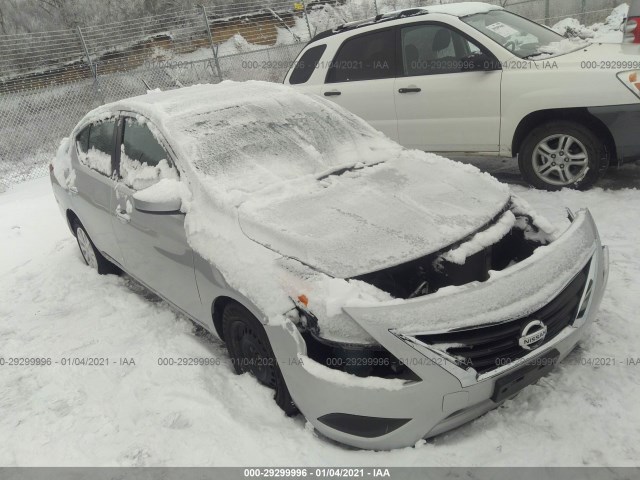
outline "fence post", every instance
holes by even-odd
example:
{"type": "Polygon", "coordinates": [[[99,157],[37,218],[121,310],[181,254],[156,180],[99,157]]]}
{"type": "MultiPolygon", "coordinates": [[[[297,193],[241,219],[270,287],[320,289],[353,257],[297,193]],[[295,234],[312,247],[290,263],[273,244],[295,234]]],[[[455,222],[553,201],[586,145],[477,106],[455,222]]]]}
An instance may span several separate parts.
{"type": "Polygon", "coordinates": [[[223,81],[223,77],[218,58],[217,46],[215,46],[212,35],[211,31],[211,27],[209,21],[206,11],[206,7],[203,5],[199,5],[202,10],[202,14],[210,44],[214,59],[215,66],[218,77],[220,81],[223,81]]]}
{"type": "Polygon", "coordinates": [[[550,0],[545,0],[545,23],[548,27],[550,24],[550,0]]]}
{"type": "Polygon", "coordinates": [[[103,104],[105,103],[105,99],[102,92],[99,81],[97,67],[91,60],[90,54],[85,40],[81,30],[81,27],[77,24],[76,31],[85,54],[87,63],[91,71],[92,75],[94,79],[94,86],[100,99],[103,104]]]}
{"type": "Polygon", "coordinates": [[[309,36],[310,41],[312,37],[312,35],[310,25],[308,17],[308,14],[306,6],[306,2],[303,0],[301,0],[301,2],[303,10],[303,14],[305,18],[306,24],[308,30],[309,36]]]}
{"type": "Polygon", "coordinates": [[[374,9],[376,16],[379,14],[377,2],[377,0],[374,0],[374,9]]]}

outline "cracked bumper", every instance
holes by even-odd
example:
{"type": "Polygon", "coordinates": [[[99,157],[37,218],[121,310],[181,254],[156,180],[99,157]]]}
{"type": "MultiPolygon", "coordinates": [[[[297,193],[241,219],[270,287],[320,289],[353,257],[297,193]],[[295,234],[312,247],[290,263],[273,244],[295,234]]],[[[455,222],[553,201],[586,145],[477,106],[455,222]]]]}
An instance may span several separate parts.
{"type": "MultiPolygon", "coordinates": [[[[371,449],[389,449],[409,446],[421,439],[439,434],[463,424],[496,407],[505,399],[495,400],[496,383],[555,351],[559,362],[575,347],[596,315],[607,282],[608,254],[606,247],[601,246],[596,228],[589,212],[581,212],[562,236],[546,248],[545,256],[553,262],[554,256],[564,254],[563,246],[575,242],[583,261],[576,270],[588,269],[588,281],[592,289],[582,314],[553,338],[524,357],[480,375],[472,368],[463,368],[445,353],[412,341],[410,334],[429,330],[434,322],[416,321],[422,313],[426,319],[434,313],[430,311],[431,295],[412,303],[411,309],[402,309],[402,304],[367,308],[345,308],[346,312],[362,325],[381,345],[406,364],[422,381],[408,382],[371,377],[360,378],[316,364],[307,358],[305,342],[291,322],[283,326],[267,326],[266,330],[292,397],[309,422],[320,432],[332,439],[355,447],[371,449]],[[386,324],[375,320],[389,315],[392,309],[399,309],[406,315],[416,317],[407,319],[401,327],[390,321],[386,324]],[[342,418],[348,421],[327,422],[326,418],[342,418]],[[361,430],[367,425],[378,425],[377,429],[361,430]]],[[[478,316],[472,309],[473,301],[468,305],[467,320],[471,326],[479,316],[483,324],[505,322],[504,314],[522,313],[510,318],[519,318],[538,308],[521,297],[513,297],[512,302],[518,309],[498,309],[478,316]]],[[[473,296],[473,290],[480,288],[497,288],[505,281],[513,285],[523,285],[535,271],[524,265],[506,270],[492,283],[492,279],[469,290],[465,294],[473,296]]],[[[437,298],[439,312],[448,306],[459,315],[461,309],[454,307],[461,302],[457,295],[445,294],[437,298]]],[[[567,285],[576,273],[568,270],[560,281],[567,285]]],[[[511,396],[535,379],[518,387],[511,396]]]]}

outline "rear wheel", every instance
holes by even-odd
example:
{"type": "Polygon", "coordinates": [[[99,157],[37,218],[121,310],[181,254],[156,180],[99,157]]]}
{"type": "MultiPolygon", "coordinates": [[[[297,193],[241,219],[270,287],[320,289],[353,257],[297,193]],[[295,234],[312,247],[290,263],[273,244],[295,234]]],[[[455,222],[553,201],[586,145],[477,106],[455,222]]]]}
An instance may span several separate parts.
{"type": "Polygon", "coordinates": [[[605,144],[589,129],[575,122],[559,121],[548,123],[536,128],[525,138],[518,156],[520,171],[527,182],[536,188],[550,190],[558,190],[565,187],[580,189],[588,189],[595,183],[608,166],[608,156],[605,144]]]}
{"type": "Polygon", "coordinates": [[[278,406],[289,416],[296,415],[298,411],[290,395],[266,334],[262,325],[246,308],[234,303],[230,303],[225,307],[222,318],[223,333],[236,374],[250,373],[261,383],[275,390],[274,398],[278,406]]]}
{"type": "Polygon", "coordinates": [[[73,228],[81,254],[86,264],[97,271],[100,275],[109,274],[119,274],[121,270],[108,260],[97,250],[86,231],[84,227],[77,219],[73,224],[73,228]]]}

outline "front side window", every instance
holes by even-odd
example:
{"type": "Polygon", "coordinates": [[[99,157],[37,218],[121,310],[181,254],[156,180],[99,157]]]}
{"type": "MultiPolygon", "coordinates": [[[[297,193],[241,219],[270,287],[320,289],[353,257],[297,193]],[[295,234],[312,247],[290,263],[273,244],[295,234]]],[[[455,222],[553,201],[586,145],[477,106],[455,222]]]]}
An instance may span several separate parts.
{"type": "Polygon", "coordinates": [[[81,131],[76,138],[76,144],[78,151],[78,157],[81,163],[98,172],[109,177],[113,174],[112,157],[114,149],[114,137],[115,119],[109,119],[93,123],[81,131]]]}
{"type": "Polygon", "coordinates": [[[302,84],[307,82],[310,78],[314,71],[318,66],[320,60],[326,48],[326,45],[318,45],[307,50],[301,57],[294,67],[291,75],[289,79],[289,84],[302,84]]]}
{"type": "Polygon", "coordinates": [[[403,66],[403,75],[408,76],[445,74],[469,71],[467,66],[475,55],[481,52],[480,48],[456,31],[443,25],[433,24],[425,24],[401,28],[401,47],[403,66]]]}
{"type": "Polygon", "coordinates": [[[141,121],[128,117],[123,121],[123,141],[121,146],[119,171],[123,182],[132,189],[139,190],[146,188],[156,183],[163,178],[178,179],[178,174],[172,164],[169,156],[145,121],[141,121]]]}
{"type": "Polygon", "coordinates": [[[396,70],[395,49],[395,34],[392,28],[355,37],[347,40],[343,43],[331,64],[327,79],[327,83],[347,82],[391,78],[395,77],[396,70]]]}
{"type": "Polygon", "coordinates": [[[564,53],[581,48],[583,45],[577,44],[572,48],[558,48],[561,42],[567,42],[567,40],[559,34],[539,24],[504,10],[495,10],[490,12],[472,15],[460,18],[466,23],[521,58],[534,58],[538,55],[560,51],[564,53]]]}

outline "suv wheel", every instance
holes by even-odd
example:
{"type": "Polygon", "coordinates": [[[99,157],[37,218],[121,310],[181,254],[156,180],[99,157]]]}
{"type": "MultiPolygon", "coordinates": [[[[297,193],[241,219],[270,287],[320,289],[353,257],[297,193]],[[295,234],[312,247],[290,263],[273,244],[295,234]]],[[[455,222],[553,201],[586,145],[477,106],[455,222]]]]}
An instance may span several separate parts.
{"type": "Polygon", "coordinates": [[[571,122],[559,121],[545,124],[533,130],[525,139],[522,145],[518,159],[520,171],[527,182],[536,188],[550,190],[558,190],[564,187],[580,189],[589,189],[593,185],[608,166],[608,154],[605,146],[592,131],[577,123],[571,122]]]}
{"type": "Polygon", "coordinates": [[[297,414],[298,410],[290,395],[274,355],[264,328],[256,318],[245,308],[238,304],[230,303],[225,307],[222,318],[223,333],[236,374],[250,373],[261,383],[275,390],[274,398],[278,406],[289,416],[297,414]]]}
{"type": "Polygon", "coordinates": [[[119,268],[106,259],[95,247],[82,224],[77,220],[73,223],[73,227],[77,242],[83,258],[86,264],[97,271],[100,275],[109,274],[119,274],[120,272],[119,268]]]}

